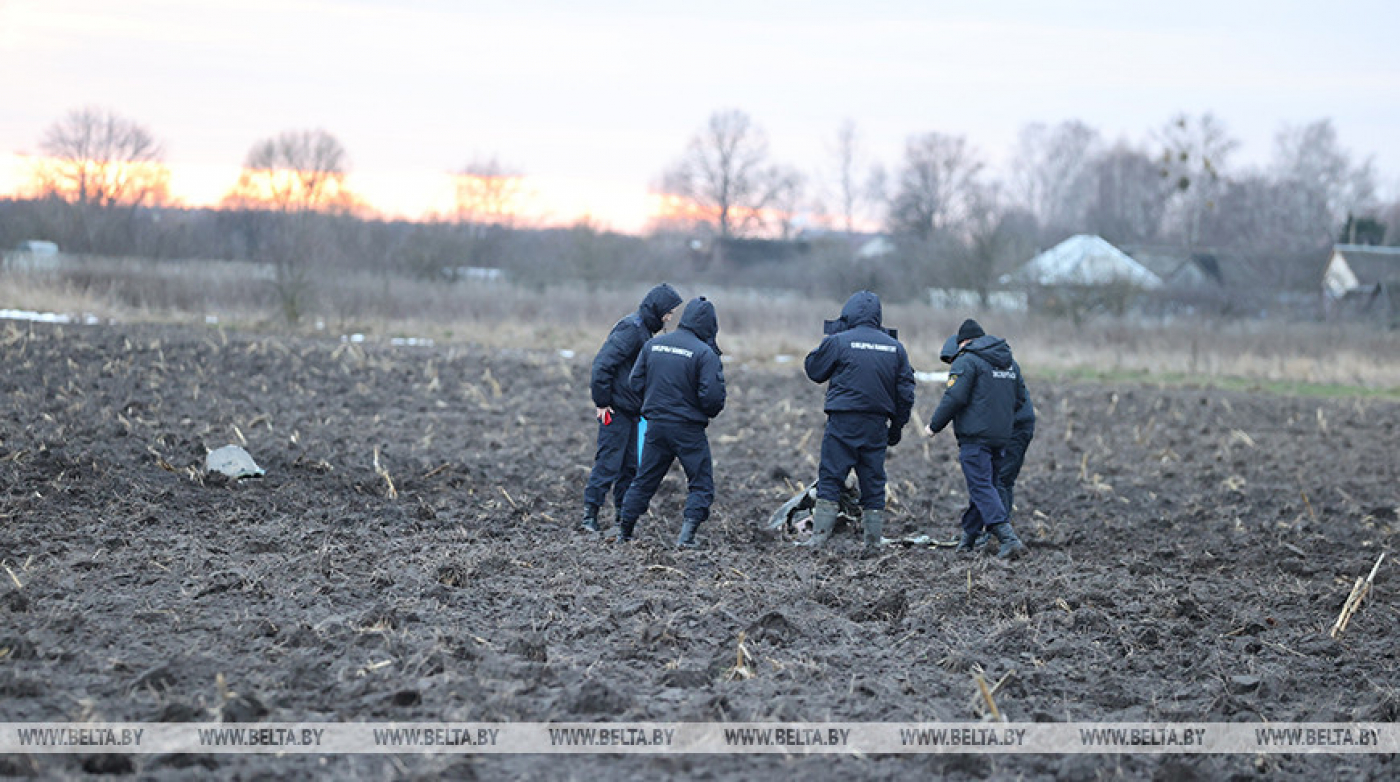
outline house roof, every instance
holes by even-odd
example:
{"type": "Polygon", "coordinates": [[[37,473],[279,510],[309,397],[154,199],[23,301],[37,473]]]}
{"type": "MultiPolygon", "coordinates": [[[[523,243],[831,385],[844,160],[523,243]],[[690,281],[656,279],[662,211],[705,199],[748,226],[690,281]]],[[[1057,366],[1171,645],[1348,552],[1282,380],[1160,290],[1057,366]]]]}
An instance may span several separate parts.
{"type": "Polygon", "coordinates": [[[1043,285],[1103,285],[1118,282],[1128,282],[1144,288],[1157,288],[1163,285],[1162,278],[1099,236],[1093,235],[1076,235],[1037,255],[1012,276],[1020,281],[1043,285]]]}
{"type": "Polygon", "coordinates": [[[1334,246],[1334,254],[1340,255],[1357,279],[1359,285],[1373,285],[1380,282],[1400,280],[1400,247],[1385,247],[1362,245],[1339,244],[1334,246]]]}
{"type": "Polygon", "coordinates": [[[1219,283],[1224,280],[1219,256],[1215,252],[1156,246],[1129,246],[1122,248],[1128,255],[1169,284],[1190,281],[1193,275],[1202,282],[1219,283]]]}

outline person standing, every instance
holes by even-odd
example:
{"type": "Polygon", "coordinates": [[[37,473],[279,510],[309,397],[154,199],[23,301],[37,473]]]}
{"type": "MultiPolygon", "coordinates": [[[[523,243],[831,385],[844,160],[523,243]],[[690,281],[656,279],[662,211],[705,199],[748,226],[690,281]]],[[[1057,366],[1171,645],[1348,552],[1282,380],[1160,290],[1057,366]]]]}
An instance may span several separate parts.
{"type": "Polygon", "coordinates": [[[882,326],[882,306],[876,293],[860,290],[848,299],[838,320],[827,324],[828,336],[805,358],[804,369],[810,381],[828,384],[823,408],[828,417],[822,441],[811,546],[824,547],[834,531],[842,487],[849,472],[854,469],[859,485],[864,544],[867,551],[876,551],[882,539],[885,504],[885,458],[887,448],[899,442],[915,401],[915,380],[906,350],[893,333],[882,326]]]}
{"type": "Polygon", "coordinates": [[[619,518],[623,499],[637,471],[637,448],[641,401],[630,385],[630,373],[645,342],[662,329],[682,302],[681,296],[668,284],[662,283],[652,288],[644,297],[637,311],[617,321],[594,359],[591,372],[590,391],[598,423],[597,442],[593,466],[584,493],[583,530],[599,533],[598,514],[611,489],[619,518]]]}
{"type": "Polygon", "coordinates": [[[1012,368],[1017,377],[1017,392],[1018,406],[1015,412],[1010,440],[1003,450],[995,476],[997,491],[1001,499],[1009,521],[1014,514],[1014,487],[1024,462],[1026,453],[1035,433],[1036,417],[1034,408],[1024,381],[1024,376],[1018,364],[1013,359],[1012,368]]]}
{"type": "Polygon", "coordinates": [[[638,473],[624,497],[618,522],[618,540],[624,542],[632,540],[637,520],[644,513],[673,461],[679,460],[689,485],[677,547],[696,548],[698,528],[707,520],[714,495],[711,454],[706,431],[709,421],[722,412],[727,395],[717,341],[718,326],[715,308],[704,296],[689,301],[674,332],[648,340],[642,349],[630,377],[632,391],[641,397],[641,412],[648,421],[638,473]]]}
{"type": "Polygon", "coordinates": [[[967,553],[974,551],[978,537],[985,527],[1001,543],[997,556],[1004,559],[1019,557],[1028,551],[1015,533],[995,483],[1005,449],[1011,438],[1015,415],[1024,402],[1024,389],[1009,346],[1003,339],[988,335],[974,319],[962,322],[956,337],[958,350],[951,363],[944,393],[925,431],[932,438],[951,422],[959,445],[959,458],[969,494],[969,505],[962,517],[962,535],[956,551],[967,553]]]}

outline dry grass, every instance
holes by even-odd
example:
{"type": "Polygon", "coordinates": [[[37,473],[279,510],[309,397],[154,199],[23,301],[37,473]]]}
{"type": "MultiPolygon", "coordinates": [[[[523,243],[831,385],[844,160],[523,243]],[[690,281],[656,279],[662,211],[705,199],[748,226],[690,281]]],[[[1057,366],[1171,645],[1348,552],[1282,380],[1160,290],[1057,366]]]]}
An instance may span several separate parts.
{"type": "MultiPolygon", "coordinates": [[[[407,337],[499,347],[570,350],[590,356],[618,317],[634,309],[650,281],[595,290],[571,281],[544,287],[469,282],[443,283],[364,273],[324,275],[313,280],[305,322],[290,327],[280,321],[270,271],[255,264],[228,262],[182,262],[87,258],[70,260],[61,272],[0,272],[0,308],[92,315],[117,322],[208,323],[262,331],[365,335],[368,340],[407,337]]],[[[897,327],[917,370],[938,370],[938,347],[966,316],[976,316],[990,332],[1008,338],[1028,375],[1086,376],[1185,382],[1253,381],[1266,384],[1337,386],[1389,392],[1400,390],[1400,335],[1356,325],[1180,319],[1174,322],[1100,320],[1081,327],[1036,315],[953,311],[908,304],[885,306],[885,324],[897,327]]],[[[790,368],[821,339],[821,320],[839,315],[841,301],[805,299],[787,291],[767,292],[688,284],[676,286],[684,296],[706,295],[716,303],[721,325],[720,343],[732,360],[759,367],[790,368]]]]}

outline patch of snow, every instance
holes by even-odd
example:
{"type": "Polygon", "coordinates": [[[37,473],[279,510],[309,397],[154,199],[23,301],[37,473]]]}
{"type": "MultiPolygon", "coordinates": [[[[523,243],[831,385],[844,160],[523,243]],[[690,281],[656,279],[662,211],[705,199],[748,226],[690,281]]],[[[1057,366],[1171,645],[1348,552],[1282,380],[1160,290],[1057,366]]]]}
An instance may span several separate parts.
{"type": "Polygon", "coordinates": [[[77,318],[66,314],[52,313],[10,309],[0,309],[0,319],[46,323],[65,324],[78,322],[87,325],[96,325],[101,323],[101,319],[94,315],[85,314],[77,318]]]}

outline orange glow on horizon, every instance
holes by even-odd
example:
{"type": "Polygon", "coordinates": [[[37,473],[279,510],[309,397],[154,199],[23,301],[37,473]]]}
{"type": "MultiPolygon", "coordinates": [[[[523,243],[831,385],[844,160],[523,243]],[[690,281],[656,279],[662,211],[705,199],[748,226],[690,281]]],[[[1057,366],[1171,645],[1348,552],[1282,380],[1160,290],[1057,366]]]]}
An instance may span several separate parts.
{"type": "Polygon", "coordinates": [[[530,213],[533,194],[527,186],[525,176],[512,174],[479,174],[462,172],[451,175],[455,195],[453,216],[458,220],[470,222],[511,224],[530,213]]]}
{"type": "MultiPolygon", "coordinates": [[[[660,197],[643,187],[603,180],[525,175],[517,178],[518,196],[507,205],[515,224],[557,228],[585,224],[599,230],[642,235],[657,222],[657,218],[675,211],[659,204],[660,197]]],[[[355,213],[361,217],[416,222],[451,220],[456,218],[458,174],[427,170],[352,170],[338,186],[355,197],[355,213]]],[[[244,168],[234,165],[169,164],[168,189],[159,205],[172,208],[219,209],[244,174],[244,168]]],[[[31,155],[0,154],[0,197],[33,198],[31,155]]],[[[263,199],[271,194],[261,191],[263,199]]]]}
{"type": "Polygon", "coordinates": [[[149,206],[166,206],[173,203],[170,186],[172,170],[163,163],[151,161],[118,161],[17,154],[13,156],[11,193],[19,198],[40,198],[52,196],[71,202],[87,201],[106,206],[143,204],[149,206]]]}
{"type": "MultiPolygon", "coordinates": [[[[681,226],[693,226],[703,223],[718,227],[720,214],[718,207],[700,203],[677,194],[652,192],[648,194],[649,209],[648,213],[653,222],[660,225],[681,226]]],[[[789,222],[794,218],[793,213],[775,209],[757,209],[731,206],[729,210],[729,222],[731,226],[754,224],[765,227],[757,233],[765,235],[774,233],[773,228],[789,222]]]]}
{"type": "Polygon", "coordinates": [[[346,186],[344,175],[335,172],[298,170],[282,168],[243,168],[234,186],[220,200],[219,206],[238,209],[255,209],[268,208],[280,211],[311,211],[316,212],[362,214],[369,206],[346,186]]]}

